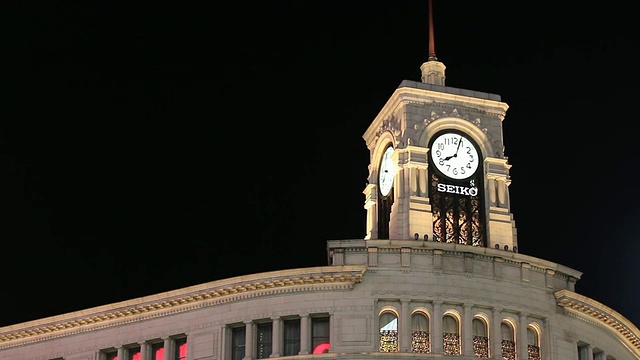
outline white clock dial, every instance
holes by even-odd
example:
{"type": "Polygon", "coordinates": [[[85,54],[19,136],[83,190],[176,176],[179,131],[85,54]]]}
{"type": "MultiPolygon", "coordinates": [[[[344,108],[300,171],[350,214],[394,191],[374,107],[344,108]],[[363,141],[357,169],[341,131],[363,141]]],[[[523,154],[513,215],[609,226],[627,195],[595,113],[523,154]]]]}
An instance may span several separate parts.
{"type": "Polygon", "coordinates": [[[393,160],[391,157],[394,151],[393,147],[389,146],[386,149],[382,157],[379,170],[379,179],[378,183],[380,192],[383,196],[387,196],[390,192],[393,185],[395,174],[395,165],[393,160]]]}
{"type": "Polygon", "coordinates": [[[431,145],[430,154],[433,164],[442,174],[450,178],[458,180],[465,179],[473,175],[478,169],[480,158],[476,148],[470,140],[463,135],[458,133],[444,133],[437,136],[431,145]]]}

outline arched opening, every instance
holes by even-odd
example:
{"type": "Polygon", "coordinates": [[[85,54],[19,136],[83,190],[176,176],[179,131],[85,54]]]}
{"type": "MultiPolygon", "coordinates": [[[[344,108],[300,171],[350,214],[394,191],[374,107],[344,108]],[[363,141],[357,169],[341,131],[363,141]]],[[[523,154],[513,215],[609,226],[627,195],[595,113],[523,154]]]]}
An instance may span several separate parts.
{"type": "Polygon", "coordinates": [[[508,321],[503,321],[501,325],[501,348],[502,358],[505,360],[516,360],[516,351],[515,332],[513,327],[508,321]]]}
{"type": "Polygon", "coordinates": [[[451,314],[445,314],[443,318],[443,353],[447,355],[460,355],[461,353],[460,337],[459,328],[459,322],[457,318],[451,314]]]}
{"type": "Polygon", "coordinates": [[[415,312],[412,316],[411,324],[412,330],[412,341],[411,346],[412,352],[417,353],[430,353],[429,326],[429,320],[426,314],[422,312],[415,312]]]}
{"type": "Polygon", "coordinates": [[[527,344],[528,360],[541,360],[540,349],[540,336],[538,328],[534,327],[534,325],[529,325],[527,328],[527,344]]]}
{"type": "Polygon", "coordinates": [[[380,339],[379,346],[379,351],[384,352],[399,352],[398,329],[398,319],[397,314],[391,311],[385,311],[380,314],[379,321],[379,335],[380,339]]]}
{"type": "Polygon", "coordinates": [[[489,344],[488,327],[486,322],[483,318],[479,317],[475,317],[472,322],[473,336],[473,347],[475,356],[479,358],[489,358],[489,344]]]}

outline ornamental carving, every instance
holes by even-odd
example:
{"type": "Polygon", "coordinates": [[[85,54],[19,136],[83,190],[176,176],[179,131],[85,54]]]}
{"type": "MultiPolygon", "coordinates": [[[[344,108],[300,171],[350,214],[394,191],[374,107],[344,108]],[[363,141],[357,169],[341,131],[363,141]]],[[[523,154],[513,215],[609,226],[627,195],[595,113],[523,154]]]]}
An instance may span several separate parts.
{"type": "Polygon", "coordinates": [[[457,109],[458,108],[454,108],[449,115],[446,111],[442,111],[439,113],[433,110],[431,112],[428,118],[423,119],[422,126],[419,126],[419,124],[414,124],[414,129],[416,134],[420,132],[427,126],[434,121],[441,118],[452,117],[464,120],[472,124],[479,129],[485,134],[487,134],[489,130],[485,127],[482,127],[481,120],[479,117],[473,118],[475,119],[470,119],[468,115],[461,115],[457,109]]]}
{"type": "MultiPolygon", "coordinates": [[[[383,120],[379,129],[376,134],[376,138],[379,138],[385,131],[389,131],[394,137],[396,140],[402,136],[402,126],[399,118],[395,115],[391,115],[391,116],[383,120]]],[[[394,144],[395,148],[397,144],[394,144]]]]}
{"type": "Polygon", "coordinates": [[[0,349],[22,345],[26,342],[37,342],[88,331],[97,326],[102,328],[113,327],[129,322],[149,318],[166,316],[199,308],[219,305],[251,297],[271,296],[288,292],[328,291],[352,288],[353,285],[362,281],[362,271],[355,270],[309,276],[275,278],[257,282],[206,290],[195,294],[184,294],[184,296],[116,310],[104,313],[98,313],[64,321],[37,326],[0,334],[0,349]]]}

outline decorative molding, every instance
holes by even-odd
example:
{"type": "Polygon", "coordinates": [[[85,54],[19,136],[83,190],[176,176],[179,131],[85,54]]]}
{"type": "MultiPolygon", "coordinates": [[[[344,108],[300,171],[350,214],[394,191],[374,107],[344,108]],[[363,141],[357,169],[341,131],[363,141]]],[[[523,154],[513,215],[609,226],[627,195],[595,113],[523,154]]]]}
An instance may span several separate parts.
{"type": "Polygon", "coordinates": [[[11,326],[8,331],[0,331],[0,349],[15,347],[91,331],[118,326],[129,323],[167,316],[194,310],[252,298],[288,293],[318,291],[339,291],[350,290],[353,285],[362,281],[362,276],[365,271],[363,267],[350,267],[346,270],[338,270],[342,267],[337,267],[336,271],[326,268],[328,275],[321,274],[295,277],[277,277],[261,281],[239,285],[215,288],[207,291],[175,297],[175,291],[167,294],[165,300],[159,299],[154,303],[142,304],[145,298],[140,298],[140,305],[126,308],[117,308],[107,312],[101,311],[88,309],[80,312],[83,316],[73,313],[68,314],[69,320],[65,321],[64,316],[56,322],[44,323],[38,325],[17,327],[11,326]]]}
{"type": "Polygon", "coordinates": [[[423,127],[419,127],[418,124],[413,125],[416,132],[421,132],[423,128],[427,126],[432,122],[441,118],[453,117],[464,120],[472,124],[482,131],[484,134],[488,134],[488,129],[481,126],[481,119],[478,117],[470,119],[468,115],[460,115],[458,109],[454,107],[450,114],[443,110],[440,114],[433,110],[430,113],[430,117],[423,120],[423,127]]]}
{"type": "Polygon", "coordinates": [[[622,315],[610,308],[592,299],[568,290],[560,290],[555,293],[558,306],[564,308],[566,314],[570,315],[587,322],[612,331],[640,360],[640,330],[622,315]]]}

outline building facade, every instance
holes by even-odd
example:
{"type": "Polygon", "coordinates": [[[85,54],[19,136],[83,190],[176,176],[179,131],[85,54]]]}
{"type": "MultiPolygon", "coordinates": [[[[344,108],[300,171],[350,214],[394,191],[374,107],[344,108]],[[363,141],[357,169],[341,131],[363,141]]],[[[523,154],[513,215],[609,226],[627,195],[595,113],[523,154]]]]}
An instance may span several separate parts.
{"type": "Polygon", "coordinates": [[[544,360],[621,360],[640,359],[640,331],[620,313],[574,291],[581,272],[562,265],[519,253],[516,228],[509,200],[510,166],[504,154],[502,124],[509,106],[497,95],[445,86],[445,66],[432,54],[421,67],[422,81],[402,81],[362,136],[370,152],[369,179],[365,189],[366,233],[362,239],[327,241],[327,266],[250,274],[0,328],[0,360],[248,360],[270,358],[303,359],[467,359],[544,360]]]}

